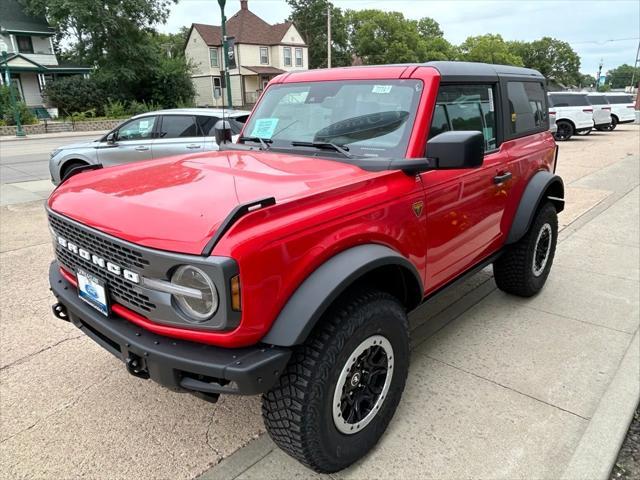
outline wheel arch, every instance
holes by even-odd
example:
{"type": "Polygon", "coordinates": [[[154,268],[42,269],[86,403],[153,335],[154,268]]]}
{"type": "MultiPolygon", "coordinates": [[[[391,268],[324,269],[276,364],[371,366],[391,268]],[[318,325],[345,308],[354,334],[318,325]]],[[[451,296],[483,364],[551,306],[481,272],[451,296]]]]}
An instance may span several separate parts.
{"type": "Polygon", "coordinates": [[[350,248],[333,256],[314,271],[303,281],[289,299],[262,341],[268,344],[280,346],[291,346],[300,344],[304,341],[330,306],[349,290],[360,285],[368,285],[394,295],[409,310],[415,308],[422,299],[424,290],[421,277],[416,268],[411,262],[399,253],[386,246],[375,244],[366,244],[350,248]]]}
{"type": "Polygon", "coordinates": [[[76,164],[74,168],[78,166],[82,166],[91,164],[87,160],[79,157],[69,157],[62,162],[59,167],[60,177],[61,181],[70,173],[70,169],[73,164],[76,164]]]}
{"type": "Polygon", "coordinates": [[[559,214],[564,208],[564,184],[561,177],[548,171],[538,171],[530,180],[525,189],[521,198],[507,238],[506,244],[513,244],[522,238],[529,229],[536,213],[545,199],[551,201],[559,214]]]}

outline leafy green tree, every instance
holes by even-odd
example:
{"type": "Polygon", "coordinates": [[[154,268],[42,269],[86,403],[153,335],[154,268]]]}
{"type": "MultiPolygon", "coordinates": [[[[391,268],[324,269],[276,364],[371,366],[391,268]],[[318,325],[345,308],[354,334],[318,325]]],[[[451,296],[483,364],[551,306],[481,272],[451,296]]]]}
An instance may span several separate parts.
{"type": "Polygon", "coordinates": [[[594,76],[587,74],[580,74],[580,78],[578,86],[581,87],[594,87],[596,83],[596,80],[594,76]]]}
{"type": "Polygon", "coordinates": [[[549,37],[545,37],[531,42],[509,42],[510,51],[522,59],[524,66],[538,70],[547,78],[565,85],[580,85],[582,78],[580,72],[580,59],[578,55],[567,42],[549,37]]]}
{"type": "Polygon", "coordinates": [[[607,84],[614,89],[623,88],[631,85],[632,79],[636,87],[640,79],[640,67],[635,68],[635,75],[634,72],[634,67],[627,64],[623,64],[618,67],[608,71],[607,74],[607,84]]]}
{"type": "Polygon", "coordinates": [[[440,27],[439,23],[435,20],[431,18],[427,17],[422,17],[418,22],[418,31],[423,37],[434,38],[438,37],[443,38],[444,34],[440,27]]]}
{"type": "Polygon", "coordinates": [[[523,66],[523,61],[520,56],[512,52],[509,44],[498,34],[486,34],[484,35],[468,37],[459,47],[459,59],[467,61],[520,66],[523,66]]]}
{"type": "Polygon", "coordinates": [[[332,66],[344,66],[351,65],[351,55],[347,47],[347,28],[344,15],[341,9],[336,7],[330,2],[326,0],[287,0],[292,12],[289,18],[295,25],[309,46],[309,69],[327,67],[327,10],[331,7],[332,37],[332,66]]]}

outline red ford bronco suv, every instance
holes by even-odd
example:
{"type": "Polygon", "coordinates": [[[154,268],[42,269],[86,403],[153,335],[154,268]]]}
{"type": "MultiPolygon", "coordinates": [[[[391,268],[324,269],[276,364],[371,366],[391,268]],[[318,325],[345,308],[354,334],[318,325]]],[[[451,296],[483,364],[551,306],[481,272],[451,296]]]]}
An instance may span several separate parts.
{"type": "Polygon", "coordinates": [[[268,432],[282,449],[317,472],[335,472],[364,456],[383,434],[401,399],[409,364],[408,312],[464,276],[492,263],[498,288],[519,296],[533,296],[543,287],[552,265],[557,237],[557,213],[563,209],[564,186],[554,171],[558,152],[549,128],[545,79],[535,70],[473,63],[434,62],[420,65],[361,67],[288,73],[274,79],[261,97],[238,142],[221,150],[78,173],[61,184],[49,198],[47,209],[57,257],[50,270],[50,284],[58,301],[53,308],[56,316],[71,322],[124,362],[130,374],[213,400],[220,394],[262,394],[263,415],[268,432]]]}

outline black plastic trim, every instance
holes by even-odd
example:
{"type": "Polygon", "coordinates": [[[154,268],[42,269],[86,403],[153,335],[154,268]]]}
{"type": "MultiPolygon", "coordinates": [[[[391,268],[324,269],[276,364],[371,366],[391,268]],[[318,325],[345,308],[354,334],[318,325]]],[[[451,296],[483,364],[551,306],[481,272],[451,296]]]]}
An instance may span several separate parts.
{"type": "Polygon", "coordinates": [[[79,173],[86,171],[102,169],[103,167],[102,163],[93,164],[81,165],[75,167],[68,171],[65,176],[61,180],[60,184],[64,183],[65,181],[79,173]]]}
{"type": "Polygon", "coordinates": [[[539,171],[531,178],[524,191],[522,196],[507,238],[506,244],[513,244],[522,238],[529,229],[535,215],[549,188],[554,184],[559,184],[561,191],[561,196],[555,195],[551,200],[555,205],[558,212],[564,210],[564,185],[562,179],[557,175],[548,171],[539,171]]]}
{"type": "Polygon", "coordinates": [[[290,349],[257,345],[251,347],[230,349],[170,338],[152,333],[124,319],[114,315],[107,317],[98,312],[79,298],[76,288],[61,276],[57,262],[50,264],[49,279],[52,290],[58,301],[65,309],[71,322],[97,343],[125,363],[136,360],[136,376],[145,376],[172,390],[196,393],[221,393],[255,395],[269,390],[285,367],[291,355],[290,349]]]}
{"type": "Polygon", "coordinates": [[[383,245],[367,244],[348,249],[336,255],[327,261],[306,278],[290,298],[276,319],[267,335],[262,339],[263,343],[288,347],[302,343],[327,309],[341,294],[359,278],[378,267],[395,265],[411,272],[419,286],[420,298],[412,300],[412,307],[420,303],[424,291],[421,277],[414,265],[399,253],[383,245]]]}
{"type": "Polygon", "coordinates": [[[203,250],[201,255],[207,257],[210,255],[214,247],[233,225],[242,217],[251,211],[256,210],[256,207],[263,208],[270,206],[275,205],[276,201],[274,197],[270,197],[242,204],[235,207],[229,214],[221,224],[212,238],[208,241],[203,250]]]}

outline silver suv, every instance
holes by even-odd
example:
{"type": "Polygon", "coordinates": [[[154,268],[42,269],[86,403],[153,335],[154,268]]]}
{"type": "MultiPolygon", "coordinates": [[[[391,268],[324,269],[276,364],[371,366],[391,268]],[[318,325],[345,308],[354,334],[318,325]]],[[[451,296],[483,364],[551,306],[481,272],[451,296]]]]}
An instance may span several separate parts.
{"type": "MultiPolygon", "coordinates": [[[[214,126],[223,116],[222,109],[195,108],[191,109],[175,109],[150,112],[132,117],[99,139],[89,142],[67,145],[52,151],[49,164],[52,182],[57,185],[74,167],[96,164],[101,164],[105,167],[125,163],[147,160],[169,156],[207,151],[218,150],[214,134],[214,126]]],[[[229,122],[234,141],[251,112],[235,110],[224,110],[224,117],[229,122]]]]}

